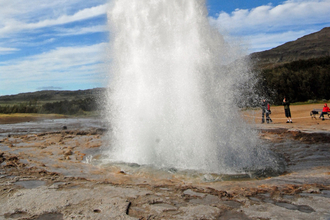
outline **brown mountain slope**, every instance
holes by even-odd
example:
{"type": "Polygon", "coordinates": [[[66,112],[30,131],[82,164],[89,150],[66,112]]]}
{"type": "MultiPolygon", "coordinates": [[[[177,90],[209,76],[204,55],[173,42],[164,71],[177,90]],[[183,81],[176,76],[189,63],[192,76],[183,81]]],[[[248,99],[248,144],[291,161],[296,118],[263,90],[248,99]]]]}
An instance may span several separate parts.
{"type": "Polygon", "coordinates": [[[272,49],[260,52],[253,53],[250,55],[252,59],[256,61],[256,65],[260,68],[270,68],[286,63],[299,60],[308,60],[306,59],[321,57],[326,56],[330,56],[330,27],[325,27],[321,31],[310,34],[297,39],[297,40],[289,42],[272,49]]]}

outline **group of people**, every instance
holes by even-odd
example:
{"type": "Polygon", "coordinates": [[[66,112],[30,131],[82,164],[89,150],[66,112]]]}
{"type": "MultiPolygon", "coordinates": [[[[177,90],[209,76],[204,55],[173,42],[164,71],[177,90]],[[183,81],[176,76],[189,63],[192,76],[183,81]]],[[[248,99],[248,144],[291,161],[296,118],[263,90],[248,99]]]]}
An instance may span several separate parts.
{"type": "MultiPolygon", "coordinates": [[[[266,122],[268,123],[272,122],[272,119],[270,117],[271,112],[270,107],[270,105],[264,98],[261,104],[262,112],[262,123],[265,123],[265,115],[266,117],[266,122]]],[[[285,96],[281,104],[284,106],[285,116],[287,118],[287,122],[285,123],[293,123],[292,121],[290,107],[290,103],[285,96]]],[[[330,110],[326,103],[325,103],[319,118],[323,118],[321,119],[324,120],[324,115],[330,112],[330,110]]]]}

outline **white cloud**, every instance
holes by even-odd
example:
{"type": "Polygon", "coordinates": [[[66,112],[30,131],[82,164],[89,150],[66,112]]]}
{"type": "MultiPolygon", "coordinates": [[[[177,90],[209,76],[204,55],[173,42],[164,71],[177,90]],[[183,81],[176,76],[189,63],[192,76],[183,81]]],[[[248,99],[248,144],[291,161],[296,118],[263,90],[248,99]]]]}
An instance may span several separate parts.
{"type": "Polygon", "coordinates": [[[11,60],[7,62],[0,62],[0,72],[5,74],[0,74],[0,81],[2,90],[8,90],[14,88],[18,90],[32,91],[44,86],[65,87],[69,87],[74,84],[88,84],[97,86],[103,83],[106,72],[104,66],[104,55],[107,44],[104,43],[94,45],[79,47],[61,47],[45,53],[15,60],[11,60]]]}
{"type": "Polygon", "coordinates": [[[250,52],[262,51],[270,49],[278,46],[290,41],[295,40],[303,36],[316,31],[318,30],[301,30],[299,31],[287,31],[279,33],[261,33],[245,36],[247,46],[250,50],[250,52]]]}
{"type": "Polygon", "coordinates": [[[49,19],[37,22],[38,23],[33,23],[25,24],[25,28],[30,29],[41,28],[49,26],[59,25],[68,23],[82,20],[98,16],[106,13],[106,5],[101,5],[90,8],[88,8],[81,10],[76,13],[72,15],[63,15],[55,19],[49,19]]]}
{"type": "Polygon", "coordinates": [[[78,11],[86,8],[90,8],[94,6],[105,4],[108,0],[95,0],[91,1],[75,0],[55,0],[35,0],[31,1],[21,0],[0,0],[0,19],[2,20],[10,18],[18,20],[23,20],[28,23],[32,23],[37,21],[49,19],[53,19],[61,16],[65,14],[70,15],[74,14],[78,11]]]}
{"type": "Polygon", "coordinates": [[[45,86],[37,88],[39,90],[60,90],[64,88],[60,87],[48,86],[45,86]]]}
{"type": "MultiPolygon", "coordinates": [[[[93,7],[89,8],[85,8],[71,15],[64,14],[52,19],[48,19],[40,20],[36,22],[24,22],[24,19],[16,19],[15,16],[10,13],[7,17],[0,20],[0,37],[7,37],[8,34],[17,33],[21,31],[31,30],[48,27],[57,25],[61,25],[77,21],[79,21],[95,17],[101,15],[106,14],[107,4],[102,4],[104,5],[100,5],[93,7]]],[[[1,8],[1,3],[0,6],[1,8]]],[[[0,12],[1,13],[2,9],[0,12]]]]}
{"type": "Polygon", "coordinates": [[[244,9],[237,9],[229,14],[225,12],[220,12],[217,18],[210,17],[210,23],[219,29],[219,31],[225,35],[240,36],[245,37],[245,41],[247,41],[251,52],[260,51],[272,48],[288,41],[291,41],[310,33],[318,31],[325,24],[330,25],[329,15],[330,9],[330,0],[288,0],[277,6],[273,6],[270,4],[257,7],[250,10],[244,9]]]}
{"type": "Polygon", "coordinates": [[[91,33],[103,32],[107,31],[107,26],[105,25],[94,25],[96,26],[86,27],[76,27],[68,29],[66,28],[59,28],[55,30],[59,33],[56,35],[61,36],[66,36],[71,35],[69,36],[75,35],[79,35],[91,33]]]}
{"type": "Polygon", "coordinates": [[[10,48],[0,47],[0,55],[9,54],[15,52],[20,50],[16,48],[10,48]]]}
{"type": "Polygon", "coordinates": [[[277,6],[267,5],[260,6],[250,10],[238,9],[231,13],[221,12],[217,18],[210,18],[211,23],[221,30],[225,30],[234,34],[242,34],[251,33],[256,31],[260,32],[275,31],[281,30],[285,28],[294,28],[295,26],[320,24],[323,23],[329,23],[330,1],[328,0],[307,0],[303,1],[291,0],[285,2],[282,4],[277,6]]]}
{"type": "Polygon", "coordinates": [[[18,46],[18,47],[20,46],[35,47],[39,47],[45,45],[46,45],[55,41],[56,40],[53,36],[53,38],[49,38],[41,41],[32,40],[31,38],[25,39],[26,38],[20,39],[17,38],[15,39],[17,42],[11,44],[14,44],[18,46]]]}

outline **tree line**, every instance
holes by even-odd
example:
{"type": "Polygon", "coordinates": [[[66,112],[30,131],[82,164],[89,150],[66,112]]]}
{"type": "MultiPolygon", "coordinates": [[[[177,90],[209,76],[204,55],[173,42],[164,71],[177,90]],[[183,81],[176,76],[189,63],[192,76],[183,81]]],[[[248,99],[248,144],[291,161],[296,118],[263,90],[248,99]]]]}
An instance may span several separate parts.
{"type": "Polygon", "coordinates": [[[310,100],[330,100],[330,56],[317,58],[306,60],[300,60],[289,63],[270,69],[266,69],[259,71],[257,89],[259,93],[263,94],[263,96],[267,97],[275,103],[273,104],[281,104],[284,96],[291,102],[304,102],[310,100]]]}
{"type": "Polygon", "coordinates": [[[0,113],[6,114],[15,113],[27,113],[54,114],[77,115],[81,115],[85,112],[88,112],[100,110],[100,107],[96,99],[97,98],[84,98],[86,99],[81,99],[68,101],[68,100],[53,102],[46,103],[39,106],[37,100],[30,101],[25,103],[21,103],[10,105],[0,106],[0,113]]]}

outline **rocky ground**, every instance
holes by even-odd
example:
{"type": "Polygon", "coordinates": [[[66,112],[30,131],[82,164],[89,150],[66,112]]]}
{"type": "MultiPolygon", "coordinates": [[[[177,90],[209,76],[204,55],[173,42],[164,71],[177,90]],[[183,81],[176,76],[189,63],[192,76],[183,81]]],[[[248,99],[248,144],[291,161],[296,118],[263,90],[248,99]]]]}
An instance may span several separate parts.
{"type": "Polygon", "coordinates": [[[203,178],[189,177],[173,172],[162,175],[148,172],[129,172],[117,166],[107,167],[90,163],[92,154],[94,159],[100,158],[102,146],[106,140],[105,129],[100,126],[86,126],[57,124],[58,129],[48,128],[44,131],[33,124],[18,125],[10,131],[4,124],[0,130],[0,189],[0,219],[110,219],[330,219],[330,145],[329,140],[330,136],[329,121],[313,121],[314,124],[324,122],[321,129],[314,129],[309,125],[287,124],[273,120],[273,124],[257,124],[254,128],[260,130],[260,136],[266,146],[282,157],[286,165],[286,171],[280,175],[271,177],[241,178],[224,178],[210,179],[202,175],[203,178]]]}

